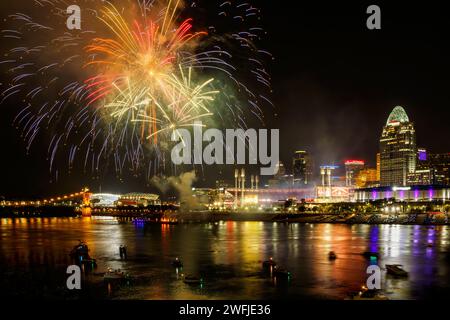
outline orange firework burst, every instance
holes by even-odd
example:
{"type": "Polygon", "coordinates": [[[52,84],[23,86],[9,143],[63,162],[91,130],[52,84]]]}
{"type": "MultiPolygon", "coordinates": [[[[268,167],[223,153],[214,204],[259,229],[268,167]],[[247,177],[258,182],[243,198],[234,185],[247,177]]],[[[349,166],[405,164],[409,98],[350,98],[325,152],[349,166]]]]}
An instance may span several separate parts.
{"type": "Polygon", "coordinates": [[[174,101],[165,101],[169,96],[163,93],[174,88],[169,81],[177,70],[176,66],[181,64],[180,51],[195,48],[193,40],[202,35],[206,35],[206,32],[191,32],[192,26],[192,19],[187,19],[177,26],[174,18],[178,5],[178,1],[172,9],[170,0],[166,8],[161,27],[156,17],[152,21],[146,16],[144,23],[135,20],[130,27],[125,19],[119,12],[114,5],[110,4],[102,10],[102,15],[99,19],[107,26],[115,38],[95,38],[92,43],[86,49],[89,54],[93,54],[93,59],[84,66],[95,66],[99,71],[97,75],[86,80],[86,87],[90,92],[87,97],[89,105],[102,98],[114,100],[115,94],[127,92],[130,83],[140,86],[140,90],[128,91],[128,94],[138,92],[147,94],[141,97],[141,103],[134,104],[133,112],[154,120],[150,122],[141,123],[141,137],[152,136],[156,144],[157,140],[158,106],[169,105],[174,101]],[[140,110],[135,110],[138,104],[140,110]]]}

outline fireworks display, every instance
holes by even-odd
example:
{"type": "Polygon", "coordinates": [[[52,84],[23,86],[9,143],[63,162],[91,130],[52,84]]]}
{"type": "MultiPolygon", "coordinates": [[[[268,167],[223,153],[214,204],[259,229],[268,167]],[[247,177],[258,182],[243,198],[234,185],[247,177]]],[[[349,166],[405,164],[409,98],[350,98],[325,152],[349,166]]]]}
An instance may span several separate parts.
{"type": "Polygon", "coordinates": [[[191,127],[199,118],[206,125],[215,126],[246,127],[246,117],[251,115],[264,123],[264,108],[270,106],[270,78],[265,66],[272,55],[257,47],[266,32],[260,26],[260,11],[248,2],[234,1],[219,2],[209,1],[151,0],[106,1],[84,0],[76,3],[81,9],[81,30],[69,30],[66,24],[68,18],[67,3],[61,0],[32,0],[26,10],[9,14],[1,34],[8,47],[3,53],[0,65],[9,81],[2,84],[1,103],[19,108],[13,124],[19,129],[29,151],[39,134],[48,140],[48,156],[50,172],[55,178],[62,168],[74,169],[80,163],[85,171],[97,176],[113,167],[118,177],[129,171],[136,175],[146,172],[147,177],[161,170],[165,153],[170,145],[170,137],[173,130],[182,127],[191,127]]]}

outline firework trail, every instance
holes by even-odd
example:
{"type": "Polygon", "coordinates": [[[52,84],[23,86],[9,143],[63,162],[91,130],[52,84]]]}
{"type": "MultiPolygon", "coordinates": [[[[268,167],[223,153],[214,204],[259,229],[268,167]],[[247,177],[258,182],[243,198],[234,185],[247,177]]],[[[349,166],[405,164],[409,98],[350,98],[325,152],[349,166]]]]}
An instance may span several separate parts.
{"type": "Polygon", "coordinates": [[[0,63],[7,80],[2,85],[0,99],[2,104],[21,104],[13,123],[20,131],[28,152],[39,135],[48,138],[48,156],[50,173],[55,176],[64,161],[69,172],[80,166],[95,177],[104,173],[112,166],[119,178],[128,172],[139,175],[146,170],[148,175],[161,169],[161,162],[170,144],[171,133],[175,128],[192,126],[194,121],[200,119],[208,125],[221,126],[246,127],[246,117],[251,115],[264,122],[263,108],[270,106],[270,77],[265,68],[266,61],[272,57],[268,52],[258,49],[257,42],[266,34],[259,24],[260,11],[247,2],[235,1],[218,2],[209,1],[151,0],[106,1],[84,0],[77,2],[81,9],[82,30],[68,30],[66,26],[68,4],[61,0],[35,0],[29,11],[9,13],[1,34],[8,46],[0,63]],[[201,17],[201,23],[196,24],[196,17],[201,17]]]}

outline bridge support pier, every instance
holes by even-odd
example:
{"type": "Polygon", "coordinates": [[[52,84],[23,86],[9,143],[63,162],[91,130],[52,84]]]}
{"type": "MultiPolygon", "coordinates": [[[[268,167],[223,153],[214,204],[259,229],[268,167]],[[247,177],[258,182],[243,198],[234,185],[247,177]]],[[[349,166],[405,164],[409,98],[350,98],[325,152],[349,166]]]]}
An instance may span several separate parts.
{"type": "Polygon", "coordinates": [[[91,217],[92,215],[92,209],[89,207],[86,207],[82,208],[82,216],[85,217],[91,217]]]}

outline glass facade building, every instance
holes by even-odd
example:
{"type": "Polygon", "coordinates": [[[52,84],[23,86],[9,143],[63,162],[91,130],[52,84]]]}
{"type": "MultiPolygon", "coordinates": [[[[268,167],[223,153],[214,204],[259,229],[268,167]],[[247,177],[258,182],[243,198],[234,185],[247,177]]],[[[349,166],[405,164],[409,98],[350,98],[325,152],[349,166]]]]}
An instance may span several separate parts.
{"type": "Polygon", "coordinates": [[[410,121],[403,107],[397,106],[392,111],[382,131],[380,142],[380,186],[406,186],[408,174],[414,173],[416,168],[417,155],[416,138],[414,126],[410,121]]]}
{"type": "Polygon", "coordinates": [[[353,187],[356,186],[356,179],[360,171],[364,169],[365,163],[364,161],[360,160],[346,160],[345,163],[345,181],[346,181],[345,185],[349,187],[353,187]]]}

